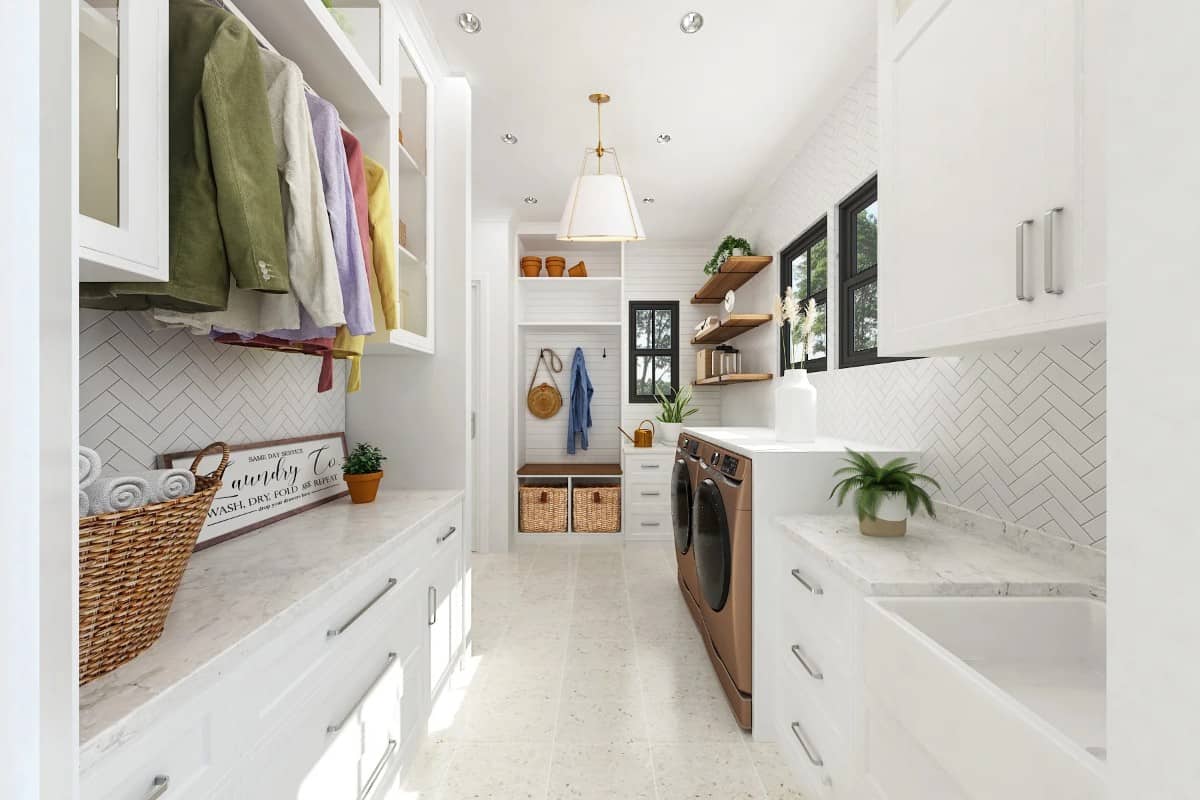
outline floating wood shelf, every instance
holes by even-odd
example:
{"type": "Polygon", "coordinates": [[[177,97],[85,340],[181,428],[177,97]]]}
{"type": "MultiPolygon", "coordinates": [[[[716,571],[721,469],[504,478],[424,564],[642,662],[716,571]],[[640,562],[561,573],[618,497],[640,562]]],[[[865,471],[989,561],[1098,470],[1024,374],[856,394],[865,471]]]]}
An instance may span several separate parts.
{"type": "Polygon", "coordinates": [[[517,477],[617,477],[622,475],[621,465],[617,463],[529,463],[520,467],[517,472],[517,477]]]}
{"type": "Polygon", "coordinates": [[[727,291],[739,288],[773,261],[773,256],[731,256],[720,266],[720,271],[709,278],[691,300],[691,304],[714,304],[722,302],[727,291]]]}
{"type": "Polygon", "coordinates": [[[695,345],[704,344],[718,344],[729,340],[748,330],[758,327],[772,320],[772,316],[768,314],[732,314],[728,319],[720,322],[716,325],[706,328],[696,335],[690,342],[695,345]]]}
{"type": "Polygon", "coordinates": [[[766,381],[773,379],[773,375],[768,373],[733,373],[720,376],[694,381],[694,385],[699,386],[722,385],[753,382],[766,381]]]}

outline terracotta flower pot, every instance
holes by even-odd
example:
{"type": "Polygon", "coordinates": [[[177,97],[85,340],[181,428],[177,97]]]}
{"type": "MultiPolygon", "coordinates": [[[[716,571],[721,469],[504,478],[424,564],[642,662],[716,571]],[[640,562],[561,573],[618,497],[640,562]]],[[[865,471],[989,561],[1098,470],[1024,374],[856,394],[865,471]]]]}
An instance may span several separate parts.
{"type": "Polygon", "coordinates": [[[357,504],[373,502],[376,498],[380,482],[384,473],[380,471],[375,473],[357,474],[343,474],[344,479],[348,487],[352,502],[357,504]]]}

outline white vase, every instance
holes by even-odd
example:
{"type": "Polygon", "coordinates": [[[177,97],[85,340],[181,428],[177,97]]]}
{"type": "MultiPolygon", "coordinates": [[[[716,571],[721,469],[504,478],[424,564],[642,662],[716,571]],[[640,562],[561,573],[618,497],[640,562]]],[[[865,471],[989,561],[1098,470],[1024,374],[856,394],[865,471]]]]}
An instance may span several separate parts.
{"type": "Polygon", "coordinates": [[[896,492],[887,494],[881,498],[874,517],[860,520],[860,532],[867,536],[884,537],[896,537],[905,535],[908,512],[905,494],[896,492]]]}
{"type": "Polygon", "coordinates": [[[657,429],[659,442],[673,447],[677,444],[683,423],[668,423],[657,420],[655,422],[657,429]]]}
{"type": "Polygon", "coordinates": [[[776,437],[778,441],[803,443],[816,441],[817,436],[816,420],[817,408],[817,392],[808,379],[807,371],[803,369],[788,369],[775,387],[775,425],[776,437]]]}

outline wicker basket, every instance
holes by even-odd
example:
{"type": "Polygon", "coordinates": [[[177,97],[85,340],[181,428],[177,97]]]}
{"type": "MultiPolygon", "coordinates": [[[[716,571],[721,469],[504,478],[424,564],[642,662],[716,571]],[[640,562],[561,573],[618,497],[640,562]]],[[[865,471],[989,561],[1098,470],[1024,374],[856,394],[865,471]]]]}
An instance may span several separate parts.
{"type": "Polygon", "coordinates": [[[519,531],[545,533],[553,532],[567,532],[567,488],[563,486],[520,486],[519,491],[519,531]]]}
{"type": "Polygon", "coordinates": [[[621,486],[591,486],[573,488],[573,530],[580,533],[608,533],[621,531],[621,486]]]}
{"type": "Polygon", "coordinates": [[[217,442],[197,454],[190,468],[194,474],[203,456],[219,446],[222,456],[219,466],[208,476],[196,475],[196,492],[185,497],[114,513],[86,517],[79,520],[79,668],[81,685],[109,672],[149,648],[160,636],[173,599],[230,457],[228,445],[217,442]]]}

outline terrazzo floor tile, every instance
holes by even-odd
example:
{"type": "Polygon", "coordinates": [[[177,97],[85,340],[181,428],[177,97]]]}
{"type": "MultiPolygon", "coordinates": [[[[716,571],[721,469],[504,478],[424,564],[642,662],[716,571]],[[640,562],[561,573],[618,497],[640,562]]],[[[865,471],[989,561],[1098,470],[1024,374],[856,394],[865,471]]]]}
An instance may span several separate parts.
{"type": "Polygon", "coordinates": [[[697,800],[761,800],[765,790],[744,744],[655,744],[651,745],[657,787],[661,798],[697,800]]]}
{"type": "Polygon", "coordinates": [[[554,749],[549,784],[548,800],[655,800],[656,792],[649,744],[617,745],[577,745],[559,743],[554,749]]]}

